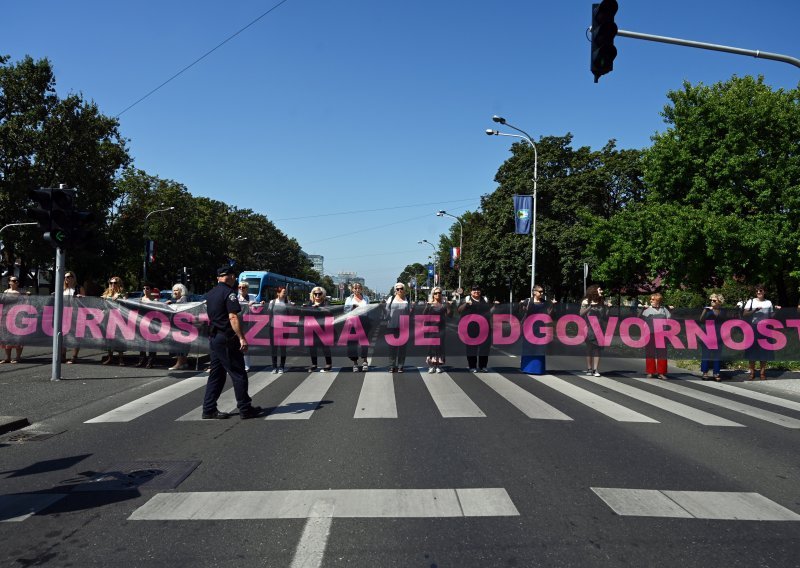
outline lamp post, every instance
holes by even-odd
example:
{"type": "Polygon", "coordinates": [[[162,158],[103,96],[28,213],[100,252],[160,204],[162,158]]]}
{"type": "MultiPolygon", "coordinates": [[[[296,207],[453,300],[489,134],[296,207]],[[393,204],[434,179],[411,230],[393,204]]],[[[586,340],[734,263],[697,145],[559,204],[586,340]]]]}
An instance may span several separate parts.
{"type": "Polygon", "coordinates": [[[458,217],[448,213],[444,210],[440,210],[435,214],[439,217],[448,216],[453,218],[459,223],[460,229],[459,254],[458,279],[458,289],[461,290],[462,288],[462,272],[463,250],[463,225],[461,221],[458,217]]]}
{"type": "Polygon", "coordinates": [[[148,221],[151,215],[162,212],[170,211],[176,208],[172,206],[167,208],[155,210],[148,213],[145,218],[144,225],[145,247],[143,263],[143,285],[147,280],[148,249],[149,248],[148,221]]]}
{"type": "Polygon", "coordinates": [[[537,148],[535,144],[526,132],[510,124],[503,118],[495,115],[492,119],[495,122],[506,126],[523,134],[521,135],[504,133],[496,130],[488,129],[485,131],[487,135],[491,135],[512,137],[524,140],[532,147],[534,151],[533,202],[532,235],[532,254],[531,267],[532,271],[531,278],[531,290],[533,290],[535,283],[536,261],[536,222],[537,200],[538,162],[538,155],[537,148]]]}
{"type": "Polygon", "coordinates": [[[433,286],[437,286],[437,278],[436,280],[437,272],[436,262],[437,258],[437,251],[435,245],[427,240],[428,239],[424,239],[418,242],[418,244],[427,244],[431,246],[434,252],[433,253],[433,258],[432,256],[434,269],[433,282],[433,286]]]}

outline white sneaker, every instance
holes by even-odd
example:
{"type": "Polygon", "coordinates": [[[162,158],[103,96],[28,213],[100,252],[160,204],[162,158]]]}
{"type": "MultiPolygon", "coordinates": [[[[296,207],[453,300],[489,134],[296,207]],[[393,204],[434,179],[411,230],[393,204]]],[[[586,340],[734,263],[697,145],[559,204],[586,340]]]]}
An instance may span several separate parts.
{"type": "Polygon", "coordinates": [[[436,372],[438,374],[443,373],[443,369],[442,371],[441,367],[436,367],[435,373],[436,372]]]}
{"type": "Polygon", "coordinates": [[[594,372],[593,369],[587,369],[585,372],[586,375],[589,376],[593,376],[594,372]]]}
{"type": "Polygon", "coordinates": [[[478,372],[476,368],[471,368],[470,367],[469,372],[474,373],[478,372]]]}
{"type": "Polygon", "coordinates": [[[273,368],[272,370],[272,374],[276,374],[278,373],[278,369],[277,368],[273,368]]]}
{"type": "Polygon", "coordinates": [[[367,362],[364,362],[362,366],[362,371],[364,372],[368,372],[369,370],[369,366],[367,362]]]}
{"type": "Polygon", "coordinates": [[[480,372],[488,372],[488,368],[482,368],[481,367],[480,372]]]}
{"type": "Polygon", "coordinates": [[[245,371],[249,371],[250,369],[249,365],[248,367],[247,365],[245,368],[245,371]]]}
{"type": "Polygon", "coordinates": [[[356,364],[354,364],[352,368],[353,372],[358,372],[359,370],[359,366],[356,364]]]}
{"type": "Polygon", "coordinates": [[[435,371],[434,367],[429,367],[428,369],[428,373],[434,373],[435,371]]]}
{"type": "Polygon", "coordinates": [[[593,376],[596,377],[601,377],[601,375],[598,370],[594,370],[593,376]]]}
{"type": "Polygon", "coordinates": [[[278,370],[278,374],[283,374],[284,372],[284,368],[279,368],[278,370]]]}

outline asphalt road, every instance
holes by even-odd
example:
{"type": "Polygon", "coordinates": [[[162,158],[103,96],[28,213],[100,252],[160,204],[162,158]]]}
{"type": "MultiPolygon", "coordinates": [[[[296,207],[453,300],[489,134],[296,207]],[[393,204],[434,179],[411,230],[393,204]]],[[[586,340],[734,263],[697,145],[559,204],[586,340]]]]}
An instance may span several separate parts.
{"type": "Polygon", "coordinates": [[[725,382],[722,391],[674,368],[669,390],[653,381],[642,381],[641,360],[606,361],[603,380],[580,376],[581,358],[550,358],[546,377],[533,377],[519,372],[519,358],[494,352],[489,373],[467,373],[462,355],[451,350],[452,369],[440,376],[412,367],[391,377],[379,359],[369,373],[353,373],[344,358],[333,361],[339,373],[309,373],[299,370],[306,360],[291,361],[298,369],[279,376],[262,370],[267,359],[255,358],[251,381],[254,402],[267,410],[254,420],[198,421],[205,374],[99,366],[96,354],[86,353],[88,362],[64,367],[64,380],[51,383],[49,362],[43,355],[0,370],[0,415],[27,415],[33,426],[0,438],[0,563],[5,566],[379,566],[383,567],[562,566],[800,566],[800,397],[762,384],[725,382]]]}

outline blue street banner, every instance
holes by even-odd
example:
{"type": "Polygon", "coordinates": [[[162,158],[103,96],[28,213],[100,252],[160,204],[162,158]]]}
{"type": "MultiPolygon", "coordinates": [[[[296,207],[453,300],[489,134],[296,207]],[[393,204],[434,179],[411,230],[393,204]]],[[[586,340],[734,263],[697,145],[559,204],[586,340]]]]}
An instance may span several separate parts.
{"type": "Polygon", "coordinates": [[[428,267],[428,275],[429,277],[433,277],[434,275],[434,266],[433,264],[429,264],[428,267]]]}
{"type": "Polygon", "coordinates": [[[532,217],[531,211],[532,209],[532,195],[513,195],[514,205],[515,231],[516,234],[527,234],[531,231],[532,217]]]}

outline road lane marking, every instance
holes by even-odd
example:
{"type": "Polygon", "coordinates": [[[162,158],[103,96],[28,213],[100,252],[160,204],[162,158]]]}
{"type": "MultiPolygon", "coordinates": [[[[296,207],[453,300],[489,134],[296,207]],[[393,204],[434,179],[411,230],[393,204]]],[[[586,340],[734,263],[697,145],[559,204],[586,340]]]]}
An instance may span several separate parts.
{"type": "Polygon", "coordinates": [[[423,372],[421,376],[424,384],[443,418],[465,418],[486,417],[484,413],[464,392],[447,373],[433,374],[427,374],[423,372]]]}
{"type": "MultiPolygon", "coordinates": [[[[800,429],[800,420],[796,419],[731,400],[701,391],[672,382],[664,381],[653,381],[649,381],[656,386],[685,396],[706,402],[755,418],[793,429],[800,429]]],[[[641,382],[647,382],[647,379],[638,378],[634,379],[641,382]]]]}
{"type": "MultiPolygon", "coordinates": [[[[268,386],[283,375],[273,374],[264,371],[255,373],[249,377],[248,393],[252,396],[268,386]]],[[[218,410],[227,413],[234,413],[238,412],[234,389],[229,387],[220,397],[217,402],[218,410]]],[[[175,420],[177,421],[202,421],[202,414],[203,408],[202,405],[175,420]]],[[[206,422],[215,422],[212,420],[206,422]]]]}
{"type": "Polygon", "coordinates": [[[473,375],[479,379],[530,418],[536,419],[565,420],[571,421],[571,418],[501,375],[496,373],[480,372],[473,375]]]}
{"type": "Polygon", "coordinates": [[[295,550],[291,568],[318,568],[322,563],[330,532],[334,510],[334,503],[328,500],[320,500],[313,505],[300,540],[295,550]]]}
{"type": "MultiPolygon", "coordinates": [[[[591,379],[580,378],[584,380],[589,380],[611,390],[615,391],[645,403],[703,425],[710,426],[744,427],[743,425],[692,407],[685,405],[626,384],[604,377],[595,377],[591,379]]],[[[664,382],[657,380],[648,382],[655,384],[664,382]]]]}
{"type": "Polygon", "coordinates": [[[88,420],[84,423],[128,422],[171,402],[187,394],[204,386],[207,381],[207,374],[188,378],[124,405],[95,418],[88,420]]]}
{"type": "Polygon", "coordinates": [[[68,495],[64,494],[23,494],[0,495],[0,522],[21,522],[33,515],[57,502],[68,495]]]}
{"type": "Polygon", "coordinates": [[[709,388],[721,390],[730,393],[779,406],[797,411],[800,411],[800,402],[784,399],[776,396],[713,381],[689,380],[688,382],[709,388]]]}
{"type": "Polygon", "coordinates": [[[593,393],[552,375],[530,375],[537,382],[543,384],[617,421],[624,422],[653,423],[659,423],[658,421],[647,416],[634,411],[624,406],[593,393]]]}
{"type": "Polygon", "coordinates": [[[361,489],[339,490],[254,491],[163,493],[157,494],[131,514],[128,520],[223,520],[246,519],[287,519],[310,518],[315,504],[321,501],[334,504],[330,514],[337,518],[429,518],[454,517],[519,516],[519,513],[504,488],[476,488],[472,489],[361,489]]]}
{"type": "Polygon", "coordinates": [[[264,420],[284,420],[309,419],[321,403],[340,370],[336,369],[330,372],[313,372],[276,408],[267,416],[264,420]]]}
{"type": "Polygon", "coordinates": [[[775,521],[800,521],[800,515],[757,493],[740,492],[679,491],[612,488],[595,488],[590,489],[596,494],[616,513],[621,516],[641,516],[726,520],[775,521]]]}
{"type": "Polygon", "coordinates": [[[392,373],[379,371],[365,374],[355,413],[353,418],[398,418],[398,413],[392,373]]]}

